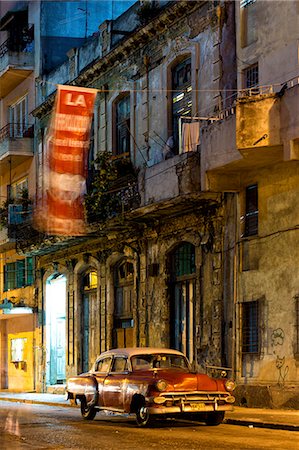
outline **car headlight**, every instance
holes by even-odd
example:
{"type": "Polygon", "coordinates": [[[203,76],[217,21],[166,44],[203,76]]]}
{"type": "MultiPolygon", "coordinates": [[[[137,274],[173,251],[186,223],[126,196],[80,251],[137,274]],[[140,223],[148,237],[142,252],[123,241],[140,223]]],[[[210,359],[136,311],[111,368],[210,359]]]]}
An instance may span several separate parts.
{"type": "Polygon", "coordinates": [[[163,379],[156,382],[156,388],[161,392],[166,390],[168,385],[168,383],[164,380],[163,379]]]}
{"type": "Polygon", "coordinates": [[[236,388],[236,384],[234,380],[230,379],[227,379],[225,382],[225,386],[227,390],[231,392],[232,391],[236,388]]]}

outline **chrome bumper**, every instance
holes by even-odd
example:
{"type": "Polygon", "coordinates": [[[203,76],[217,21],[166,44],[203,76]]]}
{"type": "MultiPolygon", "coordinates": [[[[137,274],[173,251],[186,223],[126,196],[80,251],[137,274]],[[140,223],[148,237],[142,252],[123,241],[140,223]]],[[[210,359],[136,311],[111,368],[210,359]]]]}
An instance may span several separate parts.
{"type": "Polygon", "coordinates": [[[198,413],[215,412],[228,411],[232,411],[233,409],[232,405],[218,405],[215,409],[215,405],[211,404],[212,405],[204,405],[201,409],[197,409],[189,405],[173,406],[149,406],[148,409],[150,414],[161,415],[175,414],[190,413],[198,413]]]}
{"type": "Polygon", "coordinates": [[[223,411],[233,411],[233,406],[231,405],[235,402],[235,398],[230,394],[226,392],[208,392],[210,393],[196,391],[198,392],[183,393],[181,392],[165,392],[156,397],[147,398],[147,404],[150,414],[166,414],[189,413],[201,413],[223,411]]]}

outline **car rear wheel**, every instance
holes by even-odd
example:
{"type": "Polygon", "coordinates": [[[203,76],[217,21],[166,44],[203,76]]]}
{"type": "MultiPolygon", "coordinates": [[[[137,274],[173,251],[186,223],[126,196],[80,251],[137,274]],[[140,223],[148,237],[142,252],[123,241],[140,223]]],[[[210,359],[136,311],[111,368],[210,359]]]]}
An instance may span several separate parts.
{"type": "Polygon", "coordinates": [[[152,419],[150,415],[147,407],[143,405],[142,405],[137,409],[136,414],[136,421],[139,427],[146,427],[150,425],[152,421],[152,419]]]}
{"type": "Polygon", "coordinates": [[[82,417],[86,420],[93,420],[96,415],[97,412],[95,408],[93,407],[89,407],[87,404],[86,398],[84,396],[81,400],[81,413],[82,417]]]}
{"type": "Polygon", "coordinates": [[[216,426],[222,423],[224,418],[224,412],[215,412],[211,413],[208,413],[205,421],[208,426],[216,426]]]}

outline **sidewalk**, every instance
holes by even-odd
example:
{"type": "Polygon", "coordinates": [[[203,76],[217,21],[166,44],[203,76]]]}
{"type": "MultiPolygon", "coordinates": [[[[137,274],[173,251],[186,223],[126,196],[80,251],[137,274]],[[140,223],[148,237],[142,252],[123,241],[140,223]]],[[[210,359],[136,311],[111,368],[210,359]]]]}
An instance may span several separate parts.
{"type": "MultiPolygon", "coordinates": [[[[225,419],[225,423],[236,425],[243,425],[251,428],[258,427],[294,431],[299,431],[299,410],[293,410],[264,409],[256,408],[248,408],[235,406],[234,411],[226,413],[225,419]]],[[[6,401],[36,404],[40,404],[63,407],[71,407],[70,402],[65,399],[65,395],[41,393],[16,393],[4,391],[0,391],[0,401],[6,401]]]]}

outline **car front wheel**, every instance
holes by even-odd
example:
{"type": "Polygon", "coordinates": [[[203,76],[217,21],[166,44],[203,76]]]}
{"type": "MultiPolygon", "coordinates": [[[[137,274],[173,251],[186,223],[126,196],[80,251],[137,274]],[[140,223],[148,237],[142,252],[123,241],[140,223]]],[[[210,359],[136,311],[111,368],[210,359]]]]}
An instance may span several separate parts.
{"type": "Polygon", "coordinates": [[[138,408],[136,412],[136,421],[139,427],[145,427],[149,426],[152,421],[152,419],[146,406],[143,405],[139,407],[138,408]]]}
{"type": "Polygon", "coordinates": [[[89,407],[87,404],[86,399],[85,397],[81,399],[81,413],[82,417],[86,420],[93,420],[96,415],[97,412],[95,408],[93,407],[89,407]]]}
{"type": "Polygon", "coordinates": [[[211,413],[208,413],[205,421],[208,426],[216,426],[222,423],[224,418],[224,412],[215,412],[211,413]]]}

